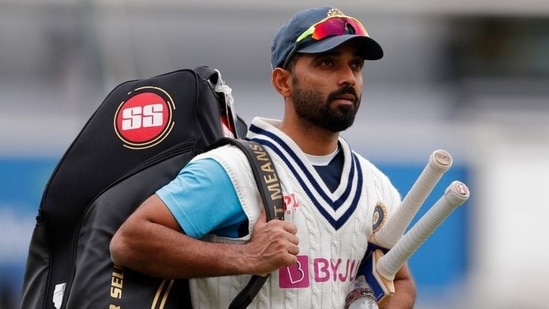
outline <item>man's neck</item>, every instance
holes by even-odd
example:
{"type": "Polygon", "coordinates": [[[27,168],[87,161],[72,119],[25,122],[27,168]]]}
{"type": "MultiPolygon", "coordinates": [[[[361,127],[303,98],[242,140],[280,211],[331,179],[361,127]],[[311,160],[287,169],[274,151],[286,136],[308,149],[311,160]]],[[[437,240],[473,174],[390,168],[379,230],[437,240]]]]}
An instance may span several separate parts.
{"type": "Polygon", "coordinates": [[[312,126],[304,126],[288,125],[288,123],[282,122],[279,129],[291,138],[301,149],[301,150],[307,154],[319,156],[326,155],[332,153],[337,149],[339,134],[316,127],[312,126]]]}

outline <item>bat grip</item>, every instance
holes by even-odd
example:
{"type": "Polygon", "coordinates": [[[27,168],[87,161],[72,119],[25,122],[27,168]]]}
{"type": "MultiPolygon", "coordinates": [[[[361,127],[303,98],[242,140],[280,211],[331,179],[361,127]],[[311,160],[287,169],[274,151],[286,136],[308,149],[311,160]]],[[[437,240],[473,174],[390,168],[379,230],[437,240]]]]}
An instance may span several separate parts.
{"type": "Polygon", "coordinates": [[[425,241],[442,223],[451,213],[457,207],[463,204],[469,197],[470,193],[466,185],[458,181],[453,181],[447,188],[444,195],[429,209],[407,233],[378,261],[377,268],[378,272],[387,280],[393,280],[396,273],[405,262],[425,241]]]}
{"type": "Polygon", "coordinates": [[[372,242],[386,248],[390,248],[399,240],[417,212],[442,176],[452,165],[452,157],[447,151],[438,149],[434,151],[431,155],[427,164],[403,200],[401,204],[382,227],[373,236],[372,242]]]}

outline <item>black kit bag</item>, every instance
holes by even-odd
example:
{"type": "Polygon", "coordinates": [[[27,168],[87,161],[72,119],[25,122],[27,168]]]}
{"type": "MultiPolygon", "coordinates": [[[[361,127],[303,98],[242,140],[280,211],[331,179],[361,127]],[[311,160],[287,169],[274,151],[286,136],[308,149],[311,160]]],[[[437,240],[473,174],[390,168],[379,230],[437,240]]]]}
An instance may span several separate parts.
{"type": "Polygon", "coordinates": [[[184,69],[141,80],[124,82],[113,89],[89,120],[58,163],[44,190],[29,248],[20,309],[99,308],[191,308],[187,280],[165,280],[148,277],[128,269],[122,269],[112,264],[108,248],[111,236],[140,203],[173,178],[190,159],[224,136],[244,137],[246,130],[246,124],[233,112],[231,90],[222,80],[219,72],[204,65],[193,70],[184,69]]]}

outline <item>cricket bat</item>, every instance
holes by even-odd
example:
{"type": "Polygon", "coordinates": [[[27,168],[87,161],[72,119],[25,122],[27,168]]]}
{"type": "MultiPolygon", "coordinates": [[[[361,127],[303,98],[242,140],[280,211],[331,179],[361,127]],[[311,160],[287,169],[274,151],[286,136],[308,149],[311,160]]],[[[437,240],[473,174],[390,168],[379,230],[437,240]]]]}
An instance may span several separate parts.
{"type": "Polygon", "coordinates": [[[366,259],[361,266],[361,274],[366,275],[366,280],[370,285],[376,299],[379,304],[383,303],[387,298],[395,293],[394,278],[397,272],[407,260],[443,222],[457,207],[461,205],[469,198],[470,194],[468,187],[463,183],[459,181],[453,181],[446,189],[442,197],[412,226],[410,230],[399,239],[390,250],[375,249],[366,259]]]}

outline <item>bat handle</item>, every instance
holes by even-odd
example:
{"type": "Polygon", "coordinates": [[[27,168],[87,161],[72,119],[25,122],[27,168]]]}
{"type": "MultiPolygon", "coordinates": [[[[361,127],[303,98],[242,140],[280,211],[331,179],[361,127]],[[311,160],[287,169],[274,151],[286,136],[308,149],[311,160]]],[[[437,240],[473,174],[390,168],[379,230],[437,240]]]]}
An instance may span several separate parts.
{"type": "Polygon", "coordinates": [[[377,270],[386,280],[393,280],[396,273],[405,262],[445,220],[455,208],[463,204],[469,197],[469,190],[465,184],[458,181],[453,181],[447,188],[444,195],[421,217],[418,221],[384,256],[380,258],[377,264],[377,270]]]}
{"type": "Polygon", "coordinates": [[[390,248],[399,240],[417,212],[442,176],[451,166],[453,161],[451,154],[444,150],[439,149],[432,152],[428,162],[407,194],[403,199],[401,204],[386,222],[373,236],[372,242],[386,248],[390,248]]]}

